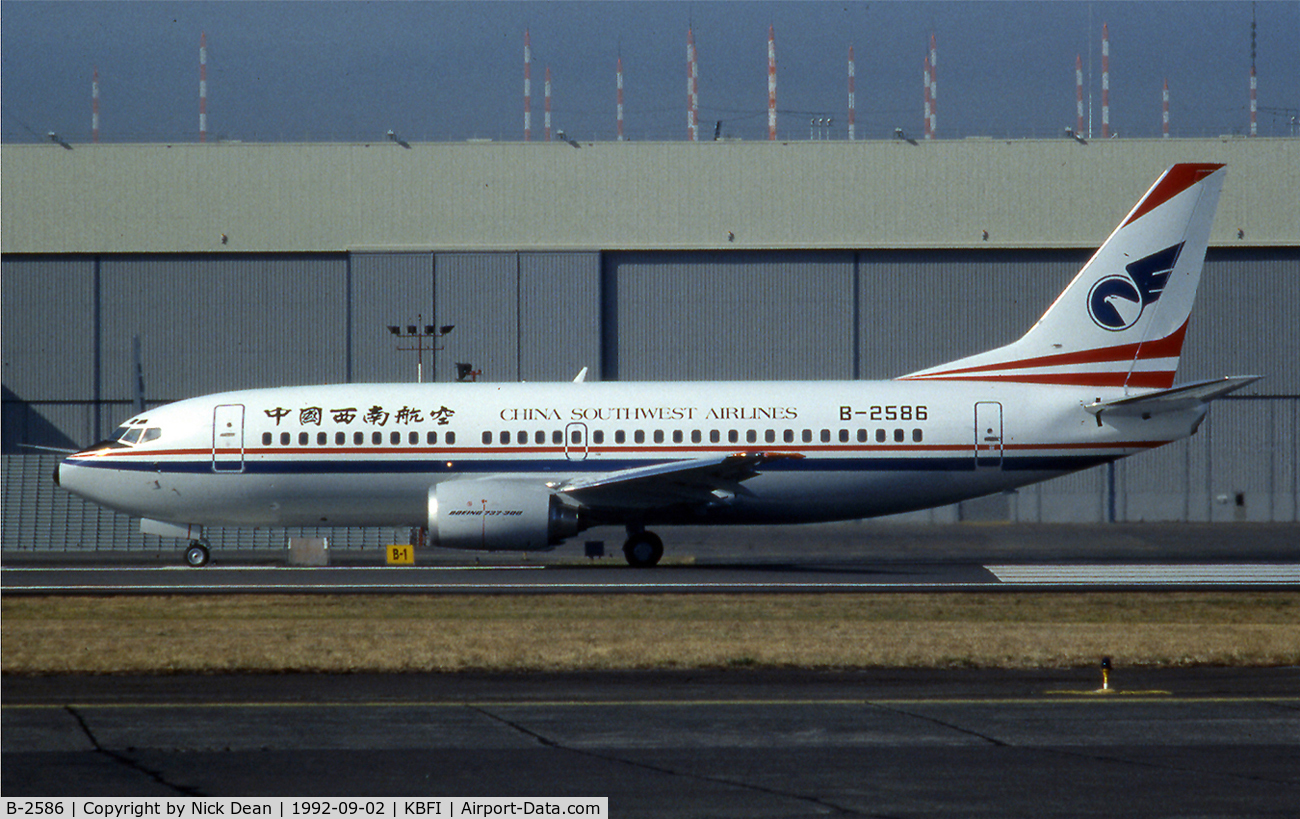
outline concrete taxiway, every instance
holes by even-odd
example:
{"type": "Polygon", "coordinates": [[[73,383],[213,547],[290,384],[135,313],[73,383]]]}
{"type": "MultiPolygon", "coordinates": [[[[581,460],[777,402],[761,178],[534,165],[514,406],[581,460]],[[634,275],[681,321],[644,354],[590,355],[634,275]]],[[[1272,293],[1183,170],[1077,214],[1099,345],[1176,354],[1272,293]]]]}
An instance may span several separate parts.
{"type": "MultiPolygon", "coordinates": [[[[286,567],[284,553],[216,551],[213,564],[199,571],[182,567],[174,553],[6,553],[0,580],[5,594],[111,593],[331,592],[336,593],[497,593],[866,592],[870,591],[1171,588],[1188,589],[1283,589],[1300,587],[1300,526],[1289,524],[946,525],[926,526],[849,523],[797,527],[681,527],[664,531],[672,544],[664,564],[651,570],[633,570],[614,557],[598,563],[577,556],[569,545],[554,552],[528,555],[464,553],[444,550],[419,550],[416,567],[384,566],[382,550],[338,551],[327,568],[286,567]]],[[[602,547],[622,536],[620,532],[592,530],[602,547]]]]}
{"type": "Polygon", "coordinates": [[[209,567],[199,571],[178,567],[8,567],[0,576],[4,594],[204,594],[245,593],[563,594],[801,593],[1061,589],[1217,589],[1268,590],[1300,588],[1300,562],[1240,563],[971,564],[953,563],[908,564],[863,562],[841,563],[696,564],[639,570],[623,566],[542,565],[406,567],[209,567]]]}
{"type": "Polygon", "coordinates": [[[1300,673],[1295,669],[1115,670],[1113,694],[1095,694],[1099,680],[1092,670],[1040,672],[717,672],[494,676],[481,675],[12,678],[3,679],[3,788],[5,795],[556,796],[608,796],[611,815],[754,817],[840,814],[874,816],[1277,816],[1300,814],[1300,673]]]}

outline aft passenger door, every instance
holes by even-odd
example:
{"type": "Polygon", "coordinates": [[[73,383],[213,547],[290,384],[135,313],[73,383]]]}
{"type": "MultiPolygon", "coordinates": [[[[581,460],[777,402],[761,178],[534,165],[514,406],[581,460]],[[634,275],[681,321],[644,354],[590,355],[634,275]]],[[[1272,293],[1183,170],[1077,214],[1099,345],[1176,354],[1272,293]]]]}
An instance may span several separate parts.
{"type": "Polygon", "coordinates": [[[241,404],[217,405],[214,410],[212,459],[212,468],[214,472],[242,472],[244,468],[244,417],[245,407],[241,404]]]}
{"type": "Polygon", "coordinates": [[[977,402],[974,407],[975,460],[977,468],[1001,468],[1003,457],[1003,430],[1002,405],[998,402],[977,402]]]}

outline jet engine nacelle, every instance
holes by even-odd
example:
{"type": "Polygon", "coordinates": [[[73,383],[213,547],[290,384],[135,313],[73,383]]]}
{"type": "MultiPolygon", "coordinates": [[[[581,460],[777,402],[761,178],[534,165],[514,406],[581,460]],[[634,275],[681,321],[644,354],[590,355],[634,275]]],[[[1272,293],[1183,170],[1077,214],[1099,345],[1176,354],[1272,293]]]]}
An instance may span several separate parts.
{"type": "Polygon", "coordinates": [[[543,487],[502,480],[457,480],[437,484],[428,491],[428,528],[430,545],[467,550],[549,550],[580,531],[578,509],[543,487]]]}

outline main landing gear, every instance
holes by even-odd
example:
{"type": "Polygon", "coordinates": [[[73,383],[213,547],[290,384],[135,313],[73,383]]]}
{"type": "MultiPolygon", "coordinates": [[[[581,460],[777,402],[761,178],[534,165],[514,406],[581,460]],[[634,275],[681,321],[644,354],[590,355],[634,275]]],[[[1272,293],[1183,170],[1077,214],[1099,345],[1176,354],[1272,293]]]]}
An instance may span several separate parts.
{"type": "Polygon", "coordinates": [[[664,548],[662,540],[655,534],[643,529],[635,530],[629,526],[629,536],[622,547],[628,564],[635,568],[647,568],[656,565],[663,556],[664,548]]]}
{"type": "Polygon", "coordinates": [[[185,563],[192,567],[201,567],[206,565],[210,560],[210,553],[209,544],[203,540],[192,540],[184,553],[185,563]]]}

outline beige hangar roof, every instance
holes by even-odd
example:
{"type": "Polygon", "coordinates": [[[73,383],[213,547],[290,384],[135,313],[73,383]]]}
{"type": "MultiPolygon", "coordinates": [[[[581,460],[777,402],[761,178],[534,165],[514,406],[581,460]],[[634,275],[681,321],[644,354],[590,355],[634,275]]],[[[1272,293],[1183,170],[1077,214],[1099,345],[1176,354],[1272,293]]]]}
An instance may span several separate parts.
{"type": "Polygon", "coordinates": [[[495,143],[250,144],[102,145],[11,144],[0,147],[0,249],[7,253],[146,253],[431,250],[560,250],[784,248],[819,249],[1032,247],[1096,247],[1166,166],[1182,161],[1227,163],[1230,170],[1212,237],[1214,246],[1300,246],[1300,141],[1288,139],[1109,140],[1080,144],[1065,137],[1051,140],[993,140],[662,143],[495,143]]]}

